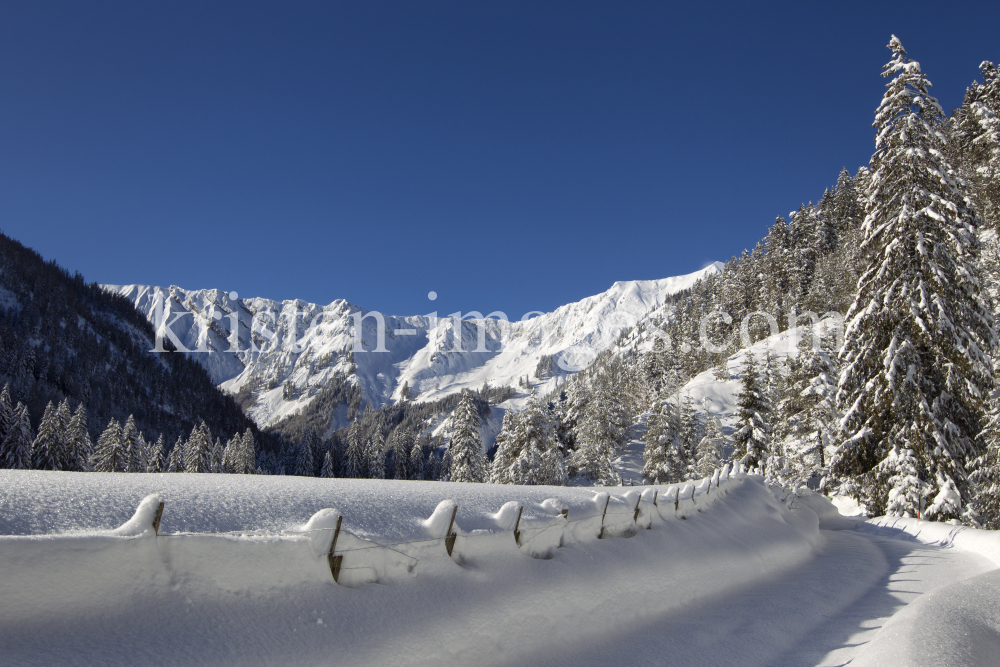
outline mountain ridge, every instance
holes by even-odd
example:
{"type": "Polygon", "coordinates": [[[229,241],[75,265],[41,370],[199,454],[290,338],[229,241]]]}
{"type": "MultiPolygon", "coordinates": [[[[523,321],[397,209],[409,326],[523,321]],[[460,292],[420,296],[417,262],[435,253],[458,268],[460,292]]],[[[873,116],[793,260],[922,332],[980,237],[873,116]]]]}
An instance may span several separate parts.
{"type": "MultiPolygon", "coordinates": [[[[718,262],[690,274],[655,280],[618,281],[607,290],[526,320],[466,319],[459,324],[454,318],[386,315],[338,299],[324,306],[296,299],[280,301],[256,297],[243,299],[219,289],[186,290],[177,286],[103,285],[104,289],[128,299],[166,342],[172,338],[207,370],[213,382],[228,394],[243,394],[248,415],[263,429],[307,407],[326,386],[339,381],[358,386],[361,402],[377,408],[402,399],[408,391],[415,400],[435,400],[469,387],[510,385],[533,375],[542,381],[543,394],[586,365],[615,341],[619,333],[665,303],[666,297],[689,288],[702,278],[722,270],[718,262]],[[384,325],[383,345],[379,342],[380,316],[384,325]],[[355,339],[354,324],[360,320],[360,340],[355,339]]],[[[331,429],[341,428],[360,405],[334,415],[331,429]]]]}

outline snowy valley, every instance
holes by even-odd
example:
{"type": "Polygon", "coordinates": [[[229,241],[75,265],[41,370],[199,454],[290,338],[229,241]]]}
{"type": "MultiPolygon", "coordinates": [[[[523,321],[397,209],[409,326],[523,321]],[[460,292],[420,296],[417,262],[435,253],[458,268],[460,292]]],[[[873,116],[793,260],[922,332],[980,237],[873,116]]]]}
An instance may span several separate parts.
{"type": "Polygon", "coordinates": [[[894,36],[871,164],[839,176],[821,198],[776,221],[753,249],[685,276],[617,282],[604,293],[524,318],[496,313],[387,315],[337,299],[328,305],[244,297],[225,290],[88,283],[2,233],[0,239],[0,664],[5,665],[526,665],[959,666],[997,664],[1000,646],[1000,319],[1000,70],[987,60],[961,107],[948,117],[929,92],[930,82],[894,36]]]}

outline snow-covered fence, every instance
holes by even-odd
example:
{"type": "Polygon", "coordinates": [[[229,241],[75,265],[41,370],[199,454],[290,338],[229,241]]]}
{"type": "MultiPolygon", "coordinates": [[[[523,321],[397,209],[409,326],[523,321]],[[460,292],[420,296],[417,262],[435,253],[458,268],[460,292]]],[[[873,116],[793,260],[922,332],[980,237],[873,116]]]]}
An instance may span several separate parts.
{"type": "MultiPolygon", "coordinates": [[[[744,475],[729,475],[725,468],[703,481],[678,485],[596,489],[567,489],[558,497],[541,498],[531,487],[493,487],[486,490],[493,499],[500,493],[523,494],[523,500],[507,501],[494,513],[485,512],[483,499],[467,495],[473,485],[455,485],[456,499],[441,500],[426,519],[409,524],[410,518],[400,514],[405,498],[385,510],[387,514],[380,520],[371,509],[367,523],[351,525],[351,513],[330,507],[315,512],[305,524],[281,530],[254,529],[229,532],[161,532],[161,519],[170,522],[171,500],[164,494],[148,495],[139,504],[132,518],[114,530],[78,534],[14,536],[0,537],[8,554],[24,553],[19,565],[32,570],[58,572],[86,598],[84,588],[107,578],[95,578],[89,573],[111,571],[124,577],[162,583],[178,578],[235,593],[250,586],[270,588],[330,583],[354,587],[377,581],[392,581],[425,570],[438,571],[450,561],[462,566],[493,552],[515,550],[532,558],[550,559],[556,549],[574,545],[598,545],[600,540],[631,537],[671,521],[691,519],[725,497],[732,484],[742,482],[744,475]],[[60,549],[44,551],[62,554],[57,563],[47,557],[31,560],[27,554],[39,552],[26,543],[58,539],[60,549]]],[[[428,489],[453,488],[449,485],[437,485],[428,489]]],[[[353,510],[348,497],[344,509],[353,510]]]]}

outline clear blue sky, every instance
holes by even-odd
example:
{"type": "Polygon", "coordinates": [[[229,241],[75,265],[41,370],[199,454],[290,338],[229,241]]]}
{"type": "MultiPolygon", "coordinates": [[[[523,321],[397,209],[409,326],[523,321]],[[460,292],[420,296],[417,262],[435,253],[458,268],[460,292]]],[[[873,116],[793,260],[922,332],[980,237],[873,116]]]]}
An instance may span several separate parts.
{"type": "Polygon", "coordinates": [[[6,2],[0,10],[0,229],[93,281],[223,288],[247,295],[327,302],[339,298],[393,314],[503,309],[513,318],[602,291],[616,280],[657,278],[695,271],[710,261],[727,259],[758,240],[776,217],[820,197],[844,165],[853,171],[871,157],[873,114],[884,88],[879,72],[893,32],[928,73],[946,110],[957,106],[983,59],[1000,60],[1000,3],[794,3],[778,5],[640,2],[134,2],[123,2],[6,2]]]}

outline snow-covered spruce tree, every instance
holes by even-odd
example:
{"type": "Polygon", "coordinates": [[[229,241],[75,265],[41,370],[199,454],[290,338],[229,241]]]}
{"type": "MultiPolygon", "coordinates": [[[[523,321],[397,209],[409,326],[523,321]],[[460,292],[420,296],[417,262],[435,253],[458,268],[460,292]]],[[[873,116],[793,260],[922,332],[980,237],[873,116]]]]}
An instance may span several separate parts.
{"type": "Polygon", "coordinates": [[[373,479],[385,479],[385,467],[386,457],[384,436],[380,430],[376,428],[371,438],[369,438],[365,451],[365,456],[368,472],[368,476],[373,479]]]}
{"type": "Polygon", "coordinates": [[[697,472],[697,447],[702,437],[702,426],[699,420],[690,394],[686,394],[680,402],[679,417],[679,429],[678,448],[682,454],[683,462],[679,469],[681,481],[701,479],[697,472]]]}
{"type": "Polygon", "coordinates": [[[572,465],[578,474],[592,481],[599,486],[608,486],[619,485],[621,481],[613,463],[624,436],[623,430],[618,426],[611,400],[603,390],[594,391],[592,399],[585,409],[583,418],[578,428],[576,443],[577,448],[572,459],[572,465]]]}
{"type": "Polygon", "coordinates": [[[487,461],[483,451],[482,439],[479,430],[482,421],[470,391],[464,389],[460,400],[451,417],[453,431],[450,447],[452,457],[451,482],[463,482],[486,483],[488,475],[487,461]]]}
{"type": "Polygon", "coordinates": [[[414,442],[409,454],[408,479],[415,480],[425,480],[424,459],[423,449],[420,442],[414,442]]]}
{"type": "Polygon", "coordinates": [[[707,414],[705,428],[705,433],[698,445],[696,452],[696,473],[698,478],[703,478],[711,476],[715,470],[722,466],[722,455],[725,444],[725,438],[722,432],[721,425],[718,418],[707,414]]]}
{"type": "Polygon", "coordinates": [[[944,157],[944,115],[918,63],[911,61],[895,36],[889,45],[894,57],[883,70],[883,76],[892,78],[875,117],[876,140],[862,250],[870,261],[859,282],[857,296],[848,313],[838,398],[845,414],[840,426],[841,445],[833,461],[835,473],[856,483],[870,516],[900,507],[889,499],[912,493],[910,463],[905,452],[912,451],[917,464],[913,466],[931,499],[924,516],[935,521],[960,517],[971,495],[965,465],[983,451],[980,439],[982,404],[994,380],[987,352],[997,342],[992,315],[981,292],[977,263],[979,248],[975,219],[964,186],[944,157]],[[885,472],[894,465],[900,473],[885,472]]]}
{"type": "Polygon", "coordinates": [[[306,476],[311,477],[315,476],[315,463],[312,431],[310,430],[305,435],[298,448],[295,465],[294,474],[297,476],[306,476]]]}
{"type": "Polygon", "coordinates": [[[7,434],[14,426],[17,416],[14,411],[14,407],[11,402],[8,386],[5,384],[0,394],[0,467],[4,467],[4,463],[8,457],[4,444],[7,434]]]}
{"type": "Polygon", "coordinates": [[[236,474],[254,474],[256,467],[256,444],[252,432],[249,428],[241,436],[238,432],[227,442],[223,452],[221,472],[236,474]]]}
{"type": "Polygon", "coordinates": [[[991,400],[987,424],[980,435],[985,444],[985,452],[970,465],[969,477],[974,486],[972,503],[976,514],[976,521],[981,527],[992,530],[1000,529],[1000,400],[991,400]]]}
{"type": "Polygon", "coordinates": [[[320,474],[320,478],[335,478],[336,476],[334,470],[333,459],[330,451],[328,449],[324,455],[323,462],[320,474]]]}
{"type": "Polygon", "coordinates": [[[73,464],[72,470],[82,471],[88,469],[88,462],[94,449],[88,430],[88,415],[84,406],[81,402],[69,421],[66,434],[66,443],[69,461],[73,464]]]}
{"type": "Polygon", "coordinates": [[[738,401],[736,433],[734,437],[735,447],[733,456],[735,461],[741,463],[746,470],[761,469],[770,452],[771,438],[771,408],[761,388],[752,350],[747,349],[746,360],[742,381],[743,387],[738,401]]]}
{"type": "Polygon", "coordinates": [[[518,427],[516,414],[509,408],[505,411],[500,430],[495,440],[496,449],[490,471],[489,482],[495,484],[513,484],[513,469],[520,453],[520,445],[515,436],[518,427]]]}
{"type": "Polygon", "coordinates": [[[27,407],[19,401],[13,409],[15,417],[5,436],[2,448],[6,458],[0,462],[4,467],[14,469],[30,469],[32,462],[32,446],[34,438],[27,407]]]}
{"type": "Polygon", "coordinates": [[[192,428],[191,434],[185,443],[184,458],[184,472],[193,473],[202,473],[209,472],[211,461],[211,441],[207,425],[202,422],[192,428]]]}
{"type": "Polygon", "coordinates": [[[432,477],[429,478],[436,481],[450,481],[452,457],[449,450],[446,446],[439,457],[432,456],[432,460],[434,464],[432,471],[432,477]]]}
{"type": "MultiPolygon", "coordinates": [[[[895,516],[921,518],[926,498],[930,493],[929,485],[923,480],[926,476],[926,471],[922,467],[913,450],[901,447],[895,442],[888,455],[872,471],[870,484],[886,494],[885,514],[895,516]]],[[[954,487],[950,485],[944,488],[946,494],[953,493],[954,487]]]]}
{"type": "Polygon", "coordinates": [[[163,472],[165,469],[165,459],[166,443],[164,435],[161,432],[155,442],[149,442],[146,450],[145,467],[146,472],[155,473],[163,472]]]}
{"type": "Polygon", "coordinates": [[[50,401],[46,407],[34,442],[32,455],[34,468],[40,470],[63,470],[66,459],[64,432],[60,421],[58,408],[50,401]]]}
{"type": "Polygon", "coordinates": [[[365,458],[365,450],[362,438],[360,423],[360,419],[356,419],[351,425],[348,434],[348,445],[345,457],[345,477],[350,478],[366,478],[368,469],[367,462],[365,458]]]}
{"type": "Polygon", "coordinates": [[[123,472],[127,470],[128,460],[126,450],[123,443],[120,424],[116,420],[112,419],[104,431],[98,439],[94,452],[91,468],[94,472],[123,472]]]}
{"type": "Polygon", "coordinates": [[[412,445],[412,438],[408,430],[399,426],[393,432],[390,438],[390,447],[392,455],[393,479],[402,480],[411,479],[410,462],[410,452],[412,445]]]}
{"type": "Polygon", "coordinates": [[[1000,70],[992,62],[984,61],[980,66],[983,82],[975,83],[967,90],[963,104],[953,119],[955,144],[949,156],[953,155],[962,164],[964,177],[970,182],[977,209],[982,217],[982,226],[1000,231],[1000,70]]]}
{"type": "Polygon", "coordinates": [[[211,443],[212,443],[209,449],[209,464],[207,472],[214,473],[220,473],[222,470],[222,466],[224,454],[224,446],[220,438],[216,437],[211,443]]]}
{"type": "Polygon", "coordinates": [[[789,359],[788,390],[778,407],[774,442],[781,443],[788,457],[787,472],[782,478],[782,483],[793,486],[804,484],[811,478],[824,478],[827,473],[826,449],[833,446],[840,415],[836,408],[838,366],[829,341],[824,340],[819,351],[811,345],[804,347],[797,356],[789,359]]]}
{"type": "Polygon", "coordinates": [[[220,468],[220,472],[230,474],[234,472],[235,465],[234,461],[237,455],[237,451],[240,445],[240,436],[237,434],[227,441],[223,449],[222,460],[220,468]]]}
{"type": "Polygon", "coordinates": [[[172,448],[168,459],[167,472],[184,472],[184,454],[186,447],[184,440],[182,436],[178,436],[177,440],[172,448]]]}
{"type": "Polygon", "coordinates": [[[125,448],[127,462],[125,472],[141,472],[145,468],[143,458],[144,441],[134,421],[134,417],[130,414],[125,424],[122,428],[122,441],[125,448]]]}
{"type": "Polygon", "coordinates": [[[647,421],[647,430],[644,436],[644,466],[642,472],[644,479],[651,484],[663,484],[671,482],[673,477],[669,457],[669,450],[673,449],[678,436],[679,426],[675,408],[669,401],[664,400],[658,402],[647,421]]]}
{"type": "Polygon", "coordinates": [[[249,426],[243,434],[240,440],[240,446],[235,463],[234,473],[238,474],[255,474],[257,470],[257,447],[256,440],[249,426]]]}
{"type": "Polygon", "coordinates": [[[551,429],[546,416],[540,406],[536,396],[531,395],[525,408],[518,416],[513,437],[519,452],[510,470],[511,483],[526,485],[561,485],[566,483],[567,479],[563,455],[556,442],[551,436],[551,429]]]}

